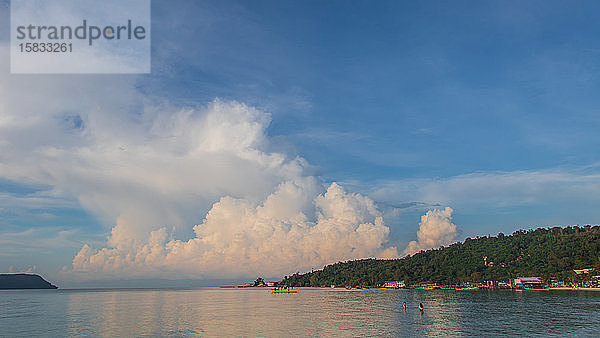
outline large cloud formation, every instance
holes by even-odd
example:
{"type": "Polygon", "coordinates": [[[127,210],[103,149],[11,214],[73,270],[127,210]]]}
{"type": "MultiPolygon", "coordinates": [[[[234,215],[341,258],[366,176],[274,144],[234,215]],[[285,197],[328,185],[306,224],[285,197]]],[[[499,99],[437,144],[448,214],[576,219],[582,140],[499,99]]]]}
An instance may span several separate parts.
{"type": "Polygon", "coordinates": [[[36,83],[19,77],[3,77],[0,83],[0,178],[49,186],[47,196],[74,200],[112,229],[104,248],[94,248],[85,244],[66,271],[74,278],[162,277],[203,278],[262,274],[278,275],[322,266],[335,261],[374,256],[396,256],[395,249],[386,247],[389,230],[371,199],[346,192],[338,184],[324,185],[310,173],[310,167],[303,158],[290,156],[271,140],[267,132],[271,119],[270,114],[238,102],[217,100],[200,107],[174,107],[165,102],[152,101],[134,89],[135,85],[126,77],[113,82],[103,78],[40,77],[36,83]],[[37,94],[32,98],[26,94],[33,91],[37,94]]]}
{"type": "Polygon", "coordinates": [[[411,241],[403,253],[411,255],[420,251],[438,247],[444,245],[450,244],[456,239],[457,233],[456,225],[452,223],[453,208],[447,207],[442,210],[435,209],[431,210],[421,217],[421,221],[419,225],[419,229],[417,233],[417,241],[411,241]]]}
{"type": "MultiPolygon", "coordinates": [[[[314,177],[304,175],[304,162],[301,158],[289,159],[282,153],[264,151],[270,144],[265,132],[270,120],[268,114],[242,104],[217,100],[201,113],[189,110],[158,117],[151,129],[160,136],[155,146],[128,144],[127,149],[135,149],[134,156],[122,161],[122,184],[136,184],[141,194],[125,193],[133,201],[121,202],[116,226],[112,230],[107,247],[96,252],[85,245],[73,260],[73,271],[97,276],[180,277],[201,277],[246,276],[257,273],[273,275],[322,266],[339,260],[382,255],[389,231],[372,200],[362,196],[348,194],[334,182],[324,195],[320,195],[321,186],[314,177]],[[194,237],[188,240],[178,240],[175,228],[193,224],[195,201],[224,195],[210,208],[203,222],[193,228],[194,237]],[[179,215],[188,215],[188,223],[179,215]]],[[[102,196],[109,198],[115,191],[102,196]]]]}
{"type": "MultiPolygon", "coordinates": [[[[194,227],[195,237],[186,241],[172,239],[166,227],[153,231],[146,243],[134,243],[126,236],[121,236],[119,224],[113,229],[110,241],[112,248],[105,248],[97,252],[85,245],[72,262],[75,271],[136,276],[192,276],[203,277],[228,276],[235,277],[256,274],[275,275],[315,267],[342,260],[368,257],[381,253],[389,231],[372,200],[358,194],[348,194],[338,184],[332,183],[325,193],[313,198],[314,182],[309,179],[301,183],[289,181],[283,183],[258,206],[241,199],[224,197],[214,204],[202,223],[194,227]],[[311,205],[316,211],[316,221],[312,222],[302,210],[310,209],[311,205]]],[[[395,255],[395,249],[391,248],[384,255],[395,255]]]]}

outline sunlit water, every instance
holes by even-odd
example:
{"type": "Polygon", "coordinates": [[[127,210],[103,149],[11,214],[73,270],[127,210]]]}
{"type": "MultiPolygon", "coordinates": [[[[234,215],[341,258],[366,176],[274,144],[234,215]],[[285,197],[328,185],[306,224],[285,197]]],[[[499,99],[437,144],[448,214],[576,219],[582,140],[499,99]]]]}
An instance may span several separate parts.
{"type": "Polygon", "coordinates": [[[302,289],[299,294],[273,294],[267,289],[230,289],[205,288],[201,289],[145,289],[0,291],[0,336],[46,336],[50,337],[65,336],[285,336],[400,336],[425,335],[476,336],[523,335],[562,336],[567,335],[600,336],[600,292],[550,291],[502,291],[400,290],[368,291],[337,289],[302,289]],[[419,302],[426,306],[423,315],[418,309],[419,302]],[[402,302],[407,302],[407,312],[403,311],[402,302]]]}

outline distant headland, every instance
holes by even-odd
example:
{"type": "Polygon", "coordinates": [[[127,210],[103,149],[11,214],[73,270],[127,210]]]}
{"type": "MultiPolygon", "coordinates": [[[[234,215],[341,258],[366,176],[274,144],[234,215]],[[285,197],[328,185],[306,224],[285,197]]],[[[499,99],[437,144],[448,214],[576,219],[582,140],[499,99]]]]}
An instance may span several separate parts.
{"type": "Polygon", "coordinates": [[[13,289],[57,289],[58,287],[50,283],[38,275],[32,274],[0,274],[0,290],[13,289]]]}

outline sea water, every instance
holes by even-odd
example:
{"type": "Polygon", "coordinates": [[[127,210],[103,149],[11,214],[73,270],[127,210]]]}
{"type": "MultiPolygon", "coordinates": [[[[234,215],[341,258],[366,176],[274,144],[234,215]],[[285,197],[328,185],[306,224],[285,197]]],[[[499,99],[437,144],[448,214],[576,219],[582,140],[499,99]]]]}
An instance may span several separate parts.
{"type": "Polygon", "coordinates": [[[15,337],[44,336],[48,337],[75,336],[137,337],[142,336],[395,336],[509,336],[521,335],[562,336],[567,335],[600,336],[600,292],[570,291],[511,291],[397,290],[369,291],[338,289],[301,289],[298,294],[272,294],[268,288],[229,289],[201,288],[197,289],[119,289],[0,291],[0,336],[15,337]],[[421,313],[418,308],[419,303],[423,303],[425,310],[421,313]],[[407,303],[407,310],[403,310],[403,302],[407,303]]]}

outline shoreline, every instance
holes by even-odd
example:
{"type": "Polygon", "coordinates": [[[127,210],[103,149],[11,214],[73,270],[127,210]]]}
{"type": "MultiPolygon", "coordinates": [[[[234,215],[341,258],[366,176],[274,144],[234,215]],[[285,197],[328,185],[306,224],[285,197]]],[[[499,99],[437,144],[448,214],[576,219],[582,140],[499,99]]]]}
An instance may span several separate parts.
{"type": "Polygon", "coordinates": [[[592,288],[574,287],[556,287],[554,288],[549,288],[552,292],[553,290],[560,291],[600,291],[600,288],[592,288]]]}

